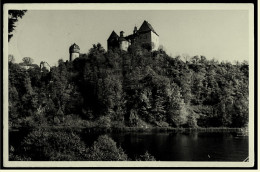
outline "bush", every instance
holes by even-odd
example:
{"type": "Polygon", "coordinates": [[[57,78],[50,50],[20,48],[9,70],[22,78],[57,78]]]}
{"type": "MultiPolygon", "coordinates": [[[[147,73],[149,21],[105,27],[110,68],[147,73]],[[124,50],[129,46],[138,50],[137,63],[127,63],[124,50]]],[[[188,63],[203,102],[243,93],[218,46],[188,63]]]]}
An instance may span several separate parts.
{"type": "Polygon", "coordinates": [[[169,124],[167,122],[161,121],[160,122],[156,121],[155,120],[155,125],[161,127],[169,127],[169,124]]]}
{"type": "Polygon", "coordinates": [[[113,121],[112,124],[113,128],[125,128],[126,127],[123,121],[113,121]]]}
{"type": "Polygon", "coordinates": [[[99,136],[97,141],[95,141],[93,145],[89,150],[88,154],[87,155],[87,159],[91,161],[125,161],[127,160],[127,156],[124,152],[121,147],[117,147],[115,141],[106,135],[101,135],[103,136],[99,136]]]}
{"type": "Polygon", "coordinates": [[[155,157],[151,155],[147,150],[144,155],[140,155],[140,157],[136,160],[139,161],[156,161],[155,157]]]}
{"type": "Polygon", "coordinates": [[[29,128],[33,128],[37,127],[37,125],[35,121],[33,116],[28,116],[30,117],[26,117],[24,118],[19,120],[21,125],[21,126],[29,128]]]}
{"type": "Polygon", "coordinates": [[[81,119],[79,115],[71,114],[70,115],[66,115],[64,116],[64,120],[63,124],[64,126],[79,127],[87,127],[89,126],[89,122],[85,120],[81,119]]]}
{"type": "Polygon", "coordinates": [[[102,116],[98,119],[97,123],[97,127],[106,128],[110,128],[111,126],[111,119],[107,116],[102,116]]]}
{"type": "Polygon", "coordinates": [[[15,154],[15,150],[13,146],[10,146],[9,153],[9,160],[12,161],[30,161],[31,159],[23,155],[22,156],[15,154]]]}
{"type": "Polygon", "coordinates": [[[186,123],[187,127],[192,128],[198,128],[196,116],[194,114],[190,114],[187,118],[187,125],[186,123]]]}
{"type": "Polygon", "coordinates": [[[68,160],[66,161],[77,160],[84,160],[84,157],[86,150],[84,143],[81,141],[79,136],[73,132],[71,131],[55,131],[43,129],[39,129],[33,131],[26,137],[22,143],[22,146],[24,150],[24,154],[25,154],[33,160],[44,160],[57,161],[61,161],[68,160]]]}

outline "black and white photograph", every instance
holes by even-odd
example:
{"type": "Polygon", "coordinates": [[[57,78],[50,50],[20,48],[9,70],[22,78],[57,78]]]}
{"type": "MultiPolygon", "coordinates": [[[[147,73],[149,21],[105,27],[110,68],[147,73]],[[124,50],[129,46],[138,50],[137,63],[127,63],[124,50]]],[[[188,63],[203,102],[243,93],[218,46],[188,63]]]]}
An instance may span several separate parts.
{"type": "Polygon", "coordinates": [[[4,167],[251,167],[255,166],[254,122],[254,4],[152,4],[15,4],[6,3],[4,7],[3,20],[4,24],[3,93],[4,102],[3,107],[3,153],[4,167]]]}

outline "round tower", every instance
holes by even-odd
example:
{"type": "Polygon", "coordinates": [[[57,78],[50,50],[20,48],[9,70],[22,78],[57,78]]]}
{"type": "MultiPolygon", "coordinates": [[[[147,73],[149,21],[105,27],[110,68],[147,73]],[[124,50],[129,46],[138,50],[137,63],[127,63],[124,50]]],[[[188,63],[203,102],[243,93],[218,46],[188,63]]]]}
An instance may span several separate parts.
{"type": "Polygon", "coordinates": [[[78,45],[74,43],[74,44],[70,46],[69,50],[70,56],[70,61],[72,61],[76,58],[79,57],[80,51],[80,49],[78,45]]]}

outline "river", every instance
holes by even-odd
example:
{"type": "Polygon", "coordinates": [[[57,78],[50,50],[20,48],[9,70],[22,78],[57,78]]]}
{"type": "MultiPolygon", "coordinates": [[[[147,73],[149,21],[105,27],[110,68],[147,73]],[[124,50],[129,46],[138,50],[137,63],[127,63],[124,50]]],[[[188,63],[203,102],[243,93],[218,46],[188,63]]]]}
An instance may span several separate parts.
{"type": "MultiPolygon", "coordinates": [[[[108,135],[116,142],[118,146],[121,146],[127,155],[133,160],[142,155],[147,151],[154,156],[156,160],[163,161],[242,161],[248,157],[248,136],[239,136],[239,138],[236,134],[229,132],[191,132],[187,133],[171,132],[110,132],[106,134],[108,135]]],[[[19,149],[21,141],[26,134],[22,134],[25,132],[9,132],[9,138],[10,144],[19,149]]],[[[90,147],[100,134],[96,133],[92,133],[81,131],[80,134],[81,139],[84,141],[87,147],[90,147]]]]}
{"type": "Polygon", "coordinates": [[[243,136],[237,137],[236,134],[228,133],[201,133],[195,132],[186,134],[180,133],[166,133],[168,132],[151,133],[110,133],[111,137],[123,148],[130,158],[134,158],[141,154],[143,154],[147,151],[154,156],[156,160],[165,161],[243,161],[248,155],[248,136],[243,136]]]}

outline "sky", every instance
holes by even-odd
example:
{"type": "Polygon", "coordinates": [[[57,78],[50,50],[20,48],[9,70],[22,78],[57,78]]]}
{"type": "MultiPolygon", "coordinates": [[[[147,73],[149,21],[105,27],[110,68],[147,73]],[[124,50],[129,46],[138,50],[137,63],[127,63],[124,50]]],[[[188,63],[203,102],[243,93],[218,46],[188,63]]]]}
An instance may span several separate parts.
{"type": "Polygon", "coordinates": [[[126,35],[132,34],[135,26],[139,29],[144,20],[148,21],[159,35],[160,43],[165,49],[167,53],[173,57],[180,55],[185,56],[205,55],[207,59],[215,59],[219,61],[243,61],[249,59],[249,14],[247,10],[28,10],[26,14],[18,22],[13,36],[8,45],[8,54],[13,54],[15,58],[16,63],[22,62],[22,57],[29,57],[33,58],[35,64],[39,65],[41,61],[46,61],[52,66],[57,64],[59,59],[69,60],[69,47],[74,43],[78,44],[80,48],[80,53],[87,53],[93,44],[100,43],[107,50],[107,40],[113,30],[119,35],[119,31],[124,31],[126,35]]]}

